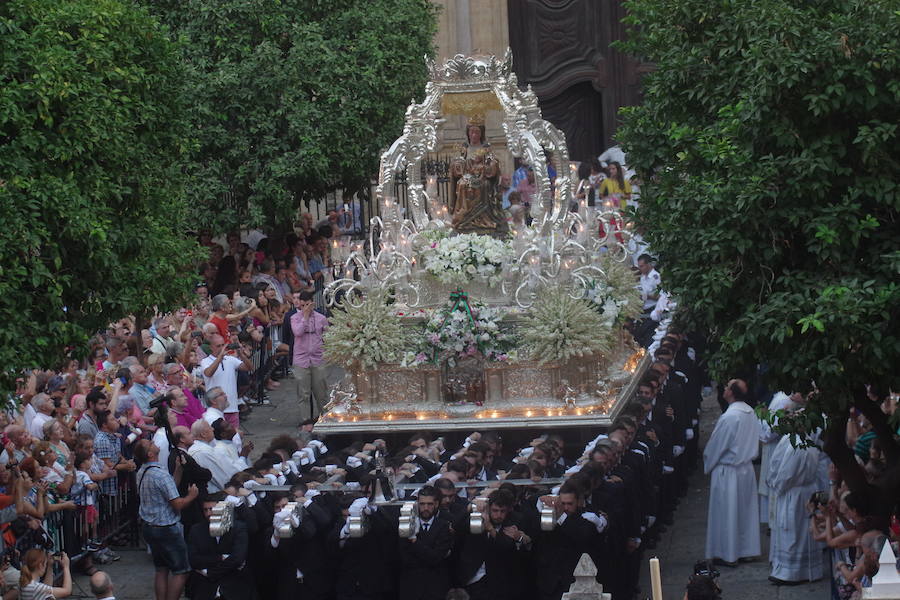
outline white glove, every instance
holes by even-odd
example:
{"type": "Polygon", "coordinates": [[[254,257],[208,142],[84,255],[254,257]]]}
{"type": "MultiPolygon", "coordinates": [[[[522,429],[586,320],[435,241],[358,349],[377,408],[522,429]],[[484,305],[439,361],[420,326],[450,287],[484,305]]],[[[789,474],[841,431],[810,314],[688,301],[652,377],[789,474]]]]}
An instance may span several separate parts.
{"type": "Polygon", "coordinates": [[[291,459],[295,464],[300,465],[307,464],[303,462],[305,456],[302,451],[298,450],[292,454],[291,459]]]}
{"type": "Polygon", "coordinates": [[[693,429],[690,428],[685,430],[685,437],[687,441],[693,440],[694,438],[694,433],[693,429]]]}
{"type": "Polygon", "coordinates": [[[346,462],[347,466],[353,468],[358,468],[362,466],[362,460],[355,456],[349,456],[346,462]]]}
{"type": "Polygon", "coordinates": [[[606,519],[601,515],[591,512],[586,512],[581,514],[582,518],[594,524],[596,529],[598,533],[602,533],[606,528],[608,524],[606,519]]]}
{"type": "Polygon", "coordinates": [[[243,497],[227,495],[225,501],[232,504],[236,507],[241,507],[244,503],[244,499],[243,497]]]}
{"type": "Polygon", "coordinates": [[[368,504],[368,499],[363,497],[364,498],[358,498],[352,502],[348,510],[349,516],[360,516],[368,504]]]}
{"type": "Polygon", "coordinates": [[[350,530],[349,517],[339,532],[339,540],[345,540],[350,538],[350,530]]]}
{"type": "Polygon", "coordinates": [[[327,475],[332,475],[337,468],[337,465],[332,464],[329,464],[325,465],[325,471],[327,475]]]}
{"type": "Polygon", "coordinates": [[[258,488],[261,484],[256,481],[257,480],[250,479],[245,482],[244,483],[242,487],[248,490],[253,490],[258,488]]]}
{"type": "Polygon", "coordinates": [[[684,453],[684,446],[677,445],[673,445],[673,457],[677,457],[684,453]]]}
{"type": "Polygon", "coordinates": [[[267,481],[269,485],[279,485],[278,481],[278,477],[275,475],[270,473],[265,475],[264,476],[264,477],[267,481]]]}
{"type": "Polygon", "coordinates": [[[655,524],[656,520],[656,516],[654,515],[648,515],[647,518],[647,527],[650,528],[655,524]]]}

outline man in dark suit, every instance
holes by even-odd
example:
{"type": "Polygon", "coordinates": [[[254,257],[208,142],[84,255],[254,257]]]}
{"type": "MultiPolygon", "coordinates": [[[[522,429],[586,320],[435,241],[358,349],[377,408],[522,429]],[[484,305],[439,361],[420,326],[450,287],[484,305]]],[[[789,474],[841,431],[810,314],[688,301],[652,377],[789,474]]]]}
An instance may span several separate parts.
{"type": "MultiPolygon", "coordinates": [[[[278,540],[277,559],[278,580],[277,591],[277,599],[282,600],[301,598],[308,600],[321,600],[329,597],[333,583],[325,549],[325,540],[331,529],[333,519],[324,501],[327,496],[317,496],[310,501],[301,496],[295,500],[304,504],[299,527],[295,530],[292,537],[278,540]]],[[[298,484],[298,492],[306,493],[305,484],[298,484]]]]}
{"type": "Polygon", "coordinates": [[[561,487],[556,503],[560,515],[553,531],[540,531],[535,542],[535,569],[538,597],[542,600],[559,600],[574,580],[573,572],[582,554],[589,551],[594,544],[599,544],[600,540],[599,535],[607,526],[606,516],[600,514],[585,512],[583,498],[580,491],[568,481],[561,487]]]}
{"type": "Polygon", "coordinates": [[[450,523],[438,514],[439,502],[439,493],[433,486],[426,486],[419,490],[417,501],[419,520],[418,531],[411,538],[399,540],[400,576],[398,583],[398,597],[402,600],[444,600],[450,587],[449,576],[449,559],[452,543],[450,523]]]}
{"type": "Polygon", "coordinates": [[[486,510],[483,533],[469,532],[465,535],[456,570],[457,583],[469,593],[471,600],[517,600],[527,596],[526,573],[527,556],[531,546],[531,540],[520,527],[520,517],[512,512],[516,497],[507,490],[499,489],[491,494],[486,510]]]}
{"type": "Polygon", "coordinates": [[[242,521],[235,520],[230,530],[220,537],[211,536],[209,530],[209,520],[213,507],[227,496],[222,492],[218,492],[207,497],[203,504],[204,521],[198,522],[193,526],[189,535],[188,546],[190,562],[193,570],[190,577],[192,596],[193,600],[212,600],[216,598],[240,600],[251,597],[253,588],[250,577],[244,567],[247,556],[248,540],[246,527],[242,521]]]}
{"type": "Polygon", "coordinates": [[[367,503],[365,498],[355,498],[346,496],[341,498],[341,513],[343,518],[337,520],[327,539],[327,549],[336,567],[336,577],[335,596],[337,600],[380,600],[385,597],[392,585],[390,563],[393,554],[392,549],[396,548],[396,521],[392,520],[385,511],[367,503]],[[350,516],[366,513],[369,526],[368,530],[361,538],[350,538],[350,516]]]}

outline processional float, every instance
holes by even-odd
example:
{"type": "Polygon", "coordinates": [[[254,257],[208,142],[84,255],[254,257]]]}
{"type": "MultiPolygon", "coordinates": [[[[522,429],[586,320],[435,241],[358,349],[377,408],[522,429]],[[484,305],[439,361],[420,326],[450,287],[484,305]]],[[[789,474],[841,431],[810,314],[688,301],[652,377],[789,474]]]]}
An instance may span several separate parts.
{"type": "Polygon", "coordinates": [[[371,219],[369,238],[340,253],[341,275],[326,287],[325,296],[333,311],[333,324],[325,338],[326,356],[343,364],[348,374],[333,390],[316,430],[329,433],[381,430],[549,427],[608,424],[633,389],[648,360],[621,329],[622,320],[640,307],[627,249],[632,233],[613,197],[595,203],[574,197],[577,179],[562,132],[543,119],[533,90],[519,89],[509,50],[504,58],[458,55],[441,66],[429,62],[430,78],[423,102],[409,105],[402,135],[382,154],[376,196],[380,214],[371,219]],[[465,143],[451,144],[449,123],[465,121],[465,143]],[[437,156],[449,157],[447,169],[438,174],[433,168],[437,156]],[[487,139],[485,121],[493,121],[497,139],[487,139]],[[400,181],[406,185],[405,199],[399,197],[400,181]]]}

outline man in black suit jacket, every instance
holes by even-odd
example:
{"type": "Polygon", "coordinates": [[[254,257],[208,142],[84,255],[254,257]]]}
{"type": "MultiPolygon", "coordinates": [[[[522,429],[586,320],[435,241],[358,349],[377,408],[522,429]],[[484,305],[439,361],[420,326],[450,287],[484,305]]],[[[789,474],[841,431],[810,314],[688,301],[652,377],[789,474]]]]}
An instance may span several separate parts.
{"type": "Polygon", "coordinates": [[[235,520],[231,528],[225,535],[218,537],[211,536],[209,530],[209,520],[212,510],[216,503],[225,499],[225,494],[221,492],[209,495],[203,504],[204,521],[195,524],[190,531],[188,545],[190,562],[193,569],[190,577],[192,596],[193,600],[212,600],[218,597],[228,600],[241,600],[252,596],[253,588],[249,574],[244,568],[248,547],[248,539],[246,527],[242,521],[235,520]]]}
{"type": "Polygon", "coordinates": [[[419,528],[413,537],[399,540],[400,576],[398,583],[398,597],[402,600],[444,600],[450,587],[449,574],[449,560],[452,544],[452,537],[450,523],[438,514],[439,498],[437,490],[431,486],[426,486],[419,490],[417,501],[419,520],[419,528]]]}
{"type": "MultiPolygon", "coordinates": [[[[325,539],[330,532],[333,520],[327,506],[320,499],[324,496],[316,496],[311,502],[302,497],[296,500],[303,503],[300,525],[290,538],[278,540],[277,557],[278,581],[276,597],[280,600],[292,600],[296,598],[307,600],[321,600],[329,597],[333,583],[325,549],[325,539]]],[[[300,484],[304,494],[306,487],[300,484]]]]}
{"type": "Polygon", "coordinates": [[[555,528],[551,531],[540,531],[535,543],[535,572],[539,600],[559,600],[574,580],[573,572],[582,554],[591,550],[593,545],[600,543],[599,535],[607,526],[606,516],[599,514],[585,512],[582,493],[571,483],[562,485],[556,501],[560,515],[555,528]]]}
{"type": "Polygon", "coordinates": [[[520,527],[520,517],[512,512],[515,501],[514,495],[507,490],[499,489],[491,494],[484,521],[484,531],[478,534],[470,532],[465,535],[456,570],[457,585],[465,587],[472,600],[518,600],[527,596],[526,573],[527,554],[531,547],[531,540],[520,527]]]}
{"type": "Polygon", "coordinates": [[[396,532],[397,522],[390,517],[386,511],[370,505],[362,509],[368,516],[369,529],[365,535],[359,538],[351,538],[349,531],[349,517],[354,508],[352,497],[346,496],[341,499],[341,508],[342,518],[337,520],[327,538],[327,550],[336,567],[336,577],[335,596],[337,600],[380,600],[386,596],[392,585],[390,569],[390,563],[396,544],[396,532]]]}

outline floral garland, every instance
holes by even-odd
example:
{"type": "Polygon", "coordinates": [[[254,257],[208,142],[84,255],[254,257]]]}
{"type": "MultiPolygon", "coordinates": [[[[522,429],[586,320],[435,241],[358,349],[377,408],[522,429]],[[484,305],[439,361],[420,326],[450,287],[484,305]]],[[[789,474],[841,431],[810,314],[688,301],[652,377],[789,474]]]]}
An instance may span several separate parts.
{"type": "Polygon", "coordinates": [[[485,235],[471,234],[463,234],[436,240],[424,250],[425,270],[443,283],[463,285],[478,277],[485,279],[491,285],[498,285],[501,279],[503,263],[511,257],[511,247],[509,243],[485,235]]]}
{"type": "Polygon", "coordinates": [[[430,316],[424,325],[422,342],[417,352],[406,352],[402,365],[407,366],[415,366],[430,362],[437,363],[446,361],[452,368],[458,359],[479,356],[488,361],[502,362],[516,359],[514,337],[502,329],[500,323],[505,315],[504,309],[488,307],[480,303],[469,303],[465,292],[455,292],[451,297],[451,303],[446,309],[430,311],[430,316]]]}
{"type": "Polygon", "coordinates": [[[541,290],[537,299],[523,321],[519,331],[523,346],[530,357],[541,362],[570,360],[570,358],[599,353],[609,350],[611,329],[601,315],[585,299],[574,299],[558,288],[546,287],[541,290]]]}
{"type": "Polygon", "coordinates": [[[399,362],[406,348],[410,345],[408,329],[403,326],[401,317],[391,312],[385,294],[371,294],[358,307],[344,300],[333,313],[330,326],[326,331],[323,337],[326,359],[349,368],[373,368],[379,363],[399,362]]]}

